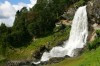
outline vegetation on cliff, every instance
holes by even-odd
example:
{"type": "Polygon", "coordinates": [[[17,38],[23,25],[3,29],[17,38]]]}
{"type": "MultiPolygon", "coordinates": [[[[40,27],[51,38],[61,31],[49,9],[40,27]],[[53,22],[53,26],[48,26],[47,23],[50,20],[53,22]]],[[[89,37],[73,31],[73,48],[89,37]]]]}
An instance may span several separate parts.
{"type": "MultiPolygon", "coordinates": [[[[11,27],[6,27],[5,24],[1,24],[0,29],[0,63],[2,63],[6,60],[32,60],[33,58],[34,53],[35,53],[41,49],[41,47],[48,46],[50,46],[46,48],[50,49],[55,46],[59,44],[61,45],[62,44],[64,40],[68,39],[70,30],[70,26],[66,26],[62,24],[62,25],[57,27],[55,26],[56,22],[58,22],[63,19],[66,19],[61,16],[66,10],[67,12],[69,7],[70,9],[73,5],[76,8],[83,5],[87,3],[88,0],[37,0],[37,4],[33,7],[28,10],[26,7],[24,7],[19,11],[16,12],[16,16],[15,18],[14,25],[11,27]]],[[[51,64],[50,66],[60,66],[64,65],[75,66],[90,66],[92,65],[88,63],[92,63],[95,65],[93,66],[99,65],[100,61],[98,55],[99,57],[100,51],[99,53],[100,48],[98,48],[100,45],[100,30],[97,30],[96,33],[97,35],[95,40],[91,42],[89,42],[86,51],[80,57],[76,58],[65,59],[65,60],[59,63],[55,64],[51,64]]],[[[70,18],[74,17],[72,16],[73,17],[68,17],[70,18]]]]}
{"type": "Polygon", "coordinates": [[[30,9],[28,11],[26,7],[23,7],[21,10],[16,12],[16,16],[15,18],[14,25],[11,27],[6,27],[5,24],[1,24],[0,29],[0,46],[2,49],[0,51],[2,52],[0,52],[3,56],[4,55],[6,54],[6,50],[8,50],[5,48],[17,48],[24,47],[29,45],[33,38],[38,38],[47,36],[54,33],[53,31],[55,27],[55,23],[59,21],[61,19],[61,15],[62,15],[65,9],[65,7],[67,7],[74,3],[78,1],[78,0],[77,1],[65,0],[51,0],[53,1],[49,0],[50,1],[46,0],[42,1],[38,0],[36,5],[30,9]]]}

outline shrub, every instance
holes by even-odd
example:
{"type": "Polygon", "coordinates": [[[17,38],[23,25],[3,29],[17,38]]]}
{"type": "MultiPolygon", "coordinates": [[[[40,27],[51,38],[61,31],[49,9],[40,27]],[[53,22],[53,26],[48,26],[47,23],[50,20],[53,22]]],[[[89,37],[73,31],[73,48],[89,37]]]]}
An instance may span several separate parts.
{"type": "Polygon", "coordinates": [[[97,37],[100,37],[100,30],[98,30],[96,31],[97,37]]]}
{"type": "Polygon", "coordinates": [[[85,0],[80,0],[80,1],[75,3],[75,6],[78,7],[79,7],[85,4],[85,0]]]}
{"type": "Polygon", "coordinates": [[[89,50],[96,49],[99,45],[100,47],[100,30],[97,30],[96,32],[97,36],[96,39],[88,44],[88,48],[89,50]]]}
{"type": "Polygon", "coordinates": [[[89,50],[96,49],[99,45],[100,47],[100,38],[96,38],[94,41],[89,43],[88,46],[89,50]]]}

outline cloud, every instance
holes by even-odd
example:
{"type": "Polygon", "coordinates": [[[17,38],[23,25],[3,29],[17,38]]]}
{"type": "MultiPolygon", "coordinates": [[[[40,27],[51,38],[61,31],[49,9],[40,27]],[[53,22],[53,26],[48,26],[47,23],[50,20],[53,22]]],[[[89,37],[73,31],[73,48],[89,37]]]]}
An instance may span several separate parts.
{"type": "Polygon", "coordinates": [[[27,3],[20,2],[16,5],[11,4],[9,1],[5,1],[4,3],[0,3],[0,24],[3,23],[4,23],[8,26],[13,26],[13,24],[15,17],[16,11],[19,10],[24,7],[27,7],[28,9],[32,7],[32,5],[33,7],[36,2],[36,0],[30,0],[30,4],[25,4],[27,3]]]}
{"type": "Polygon", "coordinates": [[[13,6],[12,8],[12,5],[7,1],[4,2],[6,3],[0,4],[0,17],[5,17],[14,16],[15,14],[15,10],[13,6]]]}

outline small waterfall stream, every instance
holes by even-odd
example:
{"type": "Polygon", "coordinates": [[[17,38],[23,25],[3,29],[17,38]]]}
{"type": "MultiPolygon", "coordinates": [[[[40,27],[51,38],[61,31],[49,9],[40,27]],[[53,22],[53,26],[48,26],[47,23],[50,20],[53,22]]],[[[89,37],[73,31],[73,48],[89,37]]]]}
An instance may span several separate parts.
{"type": "Polygon", "coordinates": [[[79,7],[75,14],[72,24],[72,29],[71,27],[70,35],[69,39],[65,42],[63,46],[57,46],[50,50],[50,52],[44,52],[42,56],[40,61],[35,63],[34,61],[34,64],[37,64],[41,62],[47,61],[51,58],[56,57],[63,57],[67,55],[67,56],[74,57],[75,55],[75,51],[73,50],[80,48],[82,49],[82,47],[83,49],[86,44],[88,33],[88,23],[87,19],[88,21],[87,17],[86,6],[81,6],[83,7],[79,7]]]}

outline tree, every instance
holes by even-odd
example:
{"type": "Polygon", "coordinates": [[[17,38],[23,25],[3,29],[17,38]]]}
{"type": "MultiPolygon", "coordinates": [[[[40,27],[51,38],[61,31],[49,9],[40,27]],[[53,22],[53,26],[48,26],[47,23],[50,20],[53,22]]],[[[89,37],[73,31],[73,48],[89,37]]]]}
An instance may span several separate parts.
{"type": "Polygon", "coordinates": [[[2,23],[0,27],[0,42],[1,52],[4,56],[5,55],[6,49],[8,45],[8,42],[7,39],[8,41],[7,37],[11,32],[11,28],[10,27],[6,27],[6,25],[2,23]]]}

